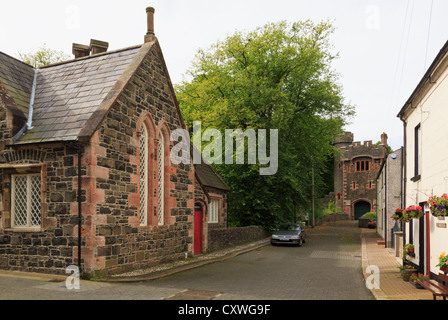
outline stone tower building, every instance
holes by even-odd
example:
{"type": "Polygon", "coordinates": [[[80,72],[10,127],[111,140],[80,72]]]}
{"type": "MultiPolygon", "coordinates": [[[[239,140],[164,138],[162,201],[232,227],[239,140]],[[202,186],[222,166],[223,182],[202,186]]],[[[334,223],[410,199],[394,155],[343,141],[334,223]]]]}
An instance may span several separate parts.
{"type": "Polygon", "coordinates": [[[354,142],[354,135],[350,132],[346,132],[335,140],[334,146],[339,150],[339,154],[335,157],[334,188],[336,206],[353,219],[357,219],[367,212],[372,211],[376,211],[376,189],[375,182],[382,163],[387,153],[387,136],[384,132],[381,136],[381,140],[380,144],[373,144],[372,141],[358,142],[354,142]]]}

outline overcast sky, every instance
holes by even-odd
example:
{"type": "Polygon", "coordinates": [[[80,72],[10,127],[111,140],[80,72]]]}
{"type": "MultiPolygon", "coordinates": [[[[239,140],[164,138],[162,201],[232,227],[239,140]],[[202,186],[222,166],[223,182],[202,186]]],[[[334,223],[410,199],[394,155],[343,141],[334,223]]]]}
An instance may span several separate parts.
{"type": "Polygon", "coordinates": [[[447,39],[448,25],[448,0],[279,0],[275,1],[259,0],[133,0],[127,1],[109,0],[81,1],[47,0],[33,1],[2,1],[0,8],[0,26],[1,34],[0,51],[16,57],[18,52],[28,53],[43,45],[71,54],[72,42],[87,44],[93,39],[109,41],[111,50],[142,44],[146,30],[146,6],[155,7],[155,32],[160,42],[173,84],[180,82],[199,48],[206,48],[238,30],[251,30],[266,23],[286,20],[290,22],[309,19],[317,22],[328,19],[332,20],[337,29],[331,40],[341,57],[333,66],[341,75],[341,81],[346,99],[356,106],[357,115],[346,129],[354,133],[357,141],[371,140],[375,143],[380,140],[381,133],[386,132],[393,150],[402,146],[402,123],[396,116],[447,39]]]}

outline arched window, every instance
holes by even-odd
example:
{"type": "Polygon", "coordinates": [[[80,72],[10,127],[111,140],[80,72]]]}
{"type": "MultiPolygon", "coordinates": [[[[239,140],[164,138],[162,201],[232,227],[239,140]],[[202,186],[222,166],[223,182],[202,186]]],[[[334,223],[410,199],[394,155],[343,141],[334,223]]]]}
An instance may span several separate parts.
{"type": "Polygon", "coordinates": [[[149,179],[148,178],[149,174],[148,169],[149,152],[148,141],[148,132],[146,126],[142,124],[141,128],[140,145],[140,226],[146,226],[148,222],[148,183],[149,179]]]}
{"type": "Polygon", "coordinates": [[[157,200],[158,204],[157,212],[158,220],[158,225],[163,225],[165,221],[164,220],[164,191],[165,173],[164,175],[165,167],[165,158],[164,151],[165,153],[164,138],[162,132],[159,133],[158,151],[158,155],[157,159],[158,163],[158,190],[157,194],[158,196],[157,200]]]}

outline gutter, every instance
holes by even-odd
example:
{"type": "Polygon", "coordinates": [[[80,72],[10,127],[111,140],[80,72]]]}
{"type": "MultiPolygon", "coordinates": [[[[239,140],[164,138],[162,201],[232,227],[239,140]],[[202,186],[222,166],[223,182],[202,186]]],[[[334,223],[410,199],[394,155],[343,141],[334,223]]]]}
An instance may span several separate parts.
{"type": "Polygon", "coordinates": [[[81,260],[82,238],[81,232],[82,228],[82,175],[81,166],[82,150],[81,146],[77,145],[75,145],[72,141],[69,146],[73,148],[77,151],[78,161],[78,173],[77,171],[78,179],[77,201],[78,203],[78,215],[77,219],[78,225],[78,267],[79,274],[81,274],[81,266],[82,268],[81,260]]]}
{"type": "Polygon", "coordinates": [[[32,88],[31,93],[29,108],[28,116],[28,120],[26,124],[12,139],[12,144],[13,144],[23,135],[29,130],[33,129],[32,124],[33,109],[35,97],[36,88],[37,84],[37,78],[39,70],[38,69],[34,69],[34,76],[32,88]]]}
{"type": "MultiPolygon", "coordinates": [[[[406,189],[407,169],[406,161],[407,159],[407,123],[405,119],[401,116],[400,115],[400,119],[403,123],[403,132],[404,144],[402,148],[402,153],[401,157],[402,165],[402,175],[401,179],[402,191],[401,208],[405,208],[406,206],[406,195],[407,187],[406,189]]],[[[400,229],[402,230],[403,234],[403,245],[405,245],[406,241],[406,229],[403,224],[405,223],[401,222],[400,225],[400,229]]]]}
{"type": "Polygon", "coordinates": [[[77,150],[78,152],[78,205],[78,271],[80,275],[81,273],[81,256],[82,240],[81,236],[82,220],[82,188],[81,184],[82,184],[81,164],[81,160],[82,152],[80,146],[77,150]]]}

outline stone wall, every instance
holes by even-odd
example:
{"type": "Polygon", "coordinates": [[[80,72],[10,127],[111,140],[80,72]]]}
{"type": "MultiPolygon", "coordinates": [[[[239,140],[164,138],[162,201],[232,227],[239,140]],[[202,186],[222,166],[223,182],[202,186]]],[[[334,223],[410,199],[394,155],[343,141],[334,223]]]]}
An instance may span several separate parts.
{"type": "MultiPolygon", "coordinates": [[[[50,273],[64,273],[67,266],[77,263],[76,254],[78,242],[77,231],[78,218],[70,213],[72,204],[77,204],[77,190],[73,181],[77,179],[78,168],[73,164],[77,151],[66,145],[56,144],[47,146],[31,149],[24,147],[20,147],[15,150],[5,150],[1,152],[3,161],[11,166],[26,164],[30,167],[18,171],[14,168],[2,169],[2,182],[1,195],[3,200],[0,212],[0,268],[19,271],[50,273]],[[11,175],[18,173],[31,173],[40,173],[42,178],[42,213],[41,228],[37,230],[20,230],[11,228],[11,175]]],[[[82,174],[86,173],[85,167],[82,167],[82,174]]],[[[85,200],[85,191],[82,196],[85,200]]]]}
{"type": "Polygon", "coordinates": [[[341,214],[331,213],[333,214],[328,214],[324,216],[319,217],[315,219],[315,226],[318,226],[328,222],[333,222],[338,221],[349,220],[351,219],[348,214],[341,214]]]}
{"type": "Polygon", "coordinates": [[[217,228],[209,229],[208,240],[208,252],[219,250],[225,248],[242,244],[263,239],[270,236],[270,233],[262,227],[258,226],[250,226],[252,227],[229,228],[217,228]]]}

